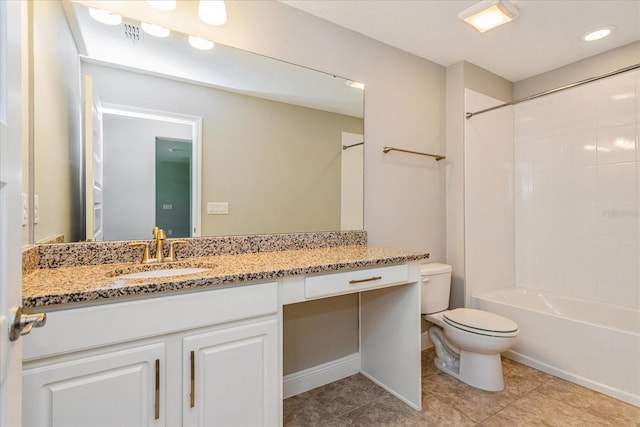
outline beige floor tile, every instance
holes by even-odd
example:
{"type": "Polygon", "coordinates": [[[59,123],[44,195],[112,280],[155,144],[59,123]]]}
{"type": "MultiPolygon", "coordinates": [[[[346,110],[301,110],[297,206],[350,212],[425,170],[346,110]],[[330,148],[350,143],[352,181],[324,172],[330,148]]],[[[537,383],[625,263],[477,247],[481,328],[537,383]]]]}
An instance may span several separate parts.
{"type": "Polygon", "coordinates": [[[283,401],[283,425],[286,427],[305,427],[317,425],[331,418],[331,414],[326,411],[323,405],[313,398],[308,391],[299,395],[288,398],[283,401]]]}
{"type": "Polygon", "coordinates": [[[502,359],[503,373],[506,393],[519,397],[533,390],[553,377],[543,372],[503,357],[502,359]]]}
{"type": "Polygon", "coordinates": [[[460,427],[475,426],[476,423],[459,410],[448,404],[443,402],[436,396],[431,394],[424,397],[422,403],[422,411],[418,414],[419,426],[460,427]]]}
{"type": "Polygon", "coordinates": [[[567,404],[551,398],[536,391],[533,391],[485,421],[480,425],[485,426],[541,426],[574,427],[594,427],[615,426],[616,424],[609,421],[592,415],[586,412],[567,404]]]}
{"type": "Polygon", "coordinates": [[[309,392],[315,400],[319,402],[329,414],[333,417],[346,413],[380,398],[386,393],[386,391],[362,375],[357,374],[316,389],[309,392]]]}
{"type": "Polygon", "coordinates": [[[614,425],[629,426],[636,426],[640,425],[640,408],[634,406],[602,394],[586,388],[551,376],[550,379],[539,387],[537,391],[545,395],[582,410],[590,414],[606,420],[610,420],[614,425]]]}
{"type": "Polygon", "coordinates": [[[386,394],[376,401],[367,404],[333,419],[326,423],[322,424],[322,427],[355,426],[369,426],[410,427],[422,425],[419,421],[420,412],[410,407],[387,392],[386,394]]]}
{"type": "Polygon", "coordinates": [[[309,427],[368,426],[408,427],[417,426],[445,426],[463,427],[476,425],[506,427],[553,426],[564,427],[579,426],[583,427],[600,426],[640,427],[640,408],[636,407],[554,377],[507,359],[502,358],[506,389],[501,392],[486,392],[469,386],[435,368],[433,361],[435,355],[433,349],[422,352],[423,402],[423,411],[416,411],[362,375],[358,374],[293,397],[284,401],[284,425],[288,427],[302,426],[309,427]]]}
{"type": "Polygon", "coordinates": [[[481,422],[515,401],[515,397],[504,391],[500,392],[489,392],[477,389],[459,381],[444,372],[425,378],[425,384],[423,384],[423,397],[432,396],[453,407],[475,422],[481,422]]]}

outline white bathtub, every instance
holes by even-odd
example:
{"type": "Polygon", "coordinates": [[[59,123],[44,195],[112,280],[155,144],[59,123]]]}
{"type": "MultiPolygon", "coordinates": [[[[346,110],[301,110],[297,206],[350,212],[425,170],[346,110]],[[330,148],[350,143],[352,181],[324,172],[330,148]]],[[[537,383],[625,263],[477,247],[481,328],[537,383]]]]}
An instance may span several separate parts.
{"type": "Polygon", "coordinates": [[[509,317],[519,325],[520,332],[513,348],[505,356],[543,371],[635,405],[640,407],[640,311],[636,310],[569,297],[533,289],[513,287],[472,297],[472,307],[509,317]]]}

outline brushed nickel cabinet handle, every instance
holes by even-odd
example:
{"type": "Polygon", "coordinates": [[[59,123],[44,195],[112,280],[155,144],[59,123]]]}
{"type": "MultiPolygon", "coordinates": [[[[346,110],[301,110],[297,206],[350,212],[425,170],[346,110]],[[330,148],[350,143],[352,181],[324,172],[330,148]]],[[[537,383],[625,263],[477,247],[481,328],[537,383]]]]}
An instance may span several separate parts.
{"type": "Polygon", "coordinates": [[[160,360],[156,358],[155,363],[155,418],[157,421],[160,417],[160,360]]]}
{"type": "Polygon", "coordinates": [[[191,350],[190,357],[190,407],[194,409],[195,403],[195,352],[191,350]]]}
{"type": "Polygon", "coordinates": [[[367,282],[374,281],[382,279],[382,276],[375,276],[370,278],[355,280],[351,280],[350,279],[349,284],[355,284],[367,282]]]}

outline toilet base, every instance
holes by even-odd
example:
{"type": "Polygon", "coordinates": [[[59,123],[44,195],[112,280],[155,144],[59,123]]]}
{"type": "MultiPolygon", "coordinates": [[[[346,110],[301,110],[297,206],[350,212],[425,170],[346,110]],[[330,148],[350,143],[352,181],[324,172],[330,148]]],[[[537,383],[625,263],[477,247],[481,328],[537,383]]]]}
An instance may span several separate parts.
{"type": "Polygon", "coordinates": [[[500,354],[496,354],[490,355],[461,351],[459,365],[459,373],[452,367],[448,366],[439,359],[434,359],[434,365],[441,371],[448,374],[473,387],[492,392],[501,391],[504,389],[504,385],[500,354]]]}
{"type": "Polygon", "coordinates": [[[436,357],[434,360],[434,364],[439,370],[452,376],[469,385],[484,390],[494,392],[504,390],[504,385],[501,358],[500,353],[485,354],[485,353],[470,352],[462,349],[455,349],[460,354],[455,354],[450,348],[444,336],[442,329],[434,325],[429,328],[429,336],[436,348],[436,357]]]}

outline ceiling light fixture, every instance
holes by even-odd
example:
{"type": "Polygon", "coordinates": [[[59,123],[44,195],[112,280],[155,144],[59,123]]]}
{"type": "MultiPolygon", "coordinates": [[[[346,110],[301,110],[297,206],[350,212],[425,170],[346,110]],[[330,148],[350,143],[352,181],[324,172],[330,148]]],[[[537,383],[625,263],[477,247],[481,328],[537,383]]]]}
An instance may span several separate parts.
{"type": "Polygon", "coordinates": [[[603,27],[599,27],[589,31],[589,32],[583,34],[582,39],[585,41],[593,41],[601,39],[606,37],[610,35],[616,28],[615,26],[605,26],[603,27]]]}
{"type": "Polygon", "coordinates": [[[518,9],[514,5],[506,3],[501,0],[483,0],[459,13],[458,17],[472,26],[481,33],[482,33],[509,22],[517,18],[519,14],[518,9]]]}
{"type": "Polygon", "coordinates": [[[92,18],[104,24],[111,25],[118,25],[122,22],[122,18],[120,15],[114,14],[108,11],[94,8],[89,8],[89,13],[92,18]]]}
{"type": "Polygon", "coordinates": [[[162,37],[160,38],[166,37],[170,34],[170,30],[166,28],[159,26],[160,25],[150,24],[145,22],[141,22],[141,28],[147,33],[153,36],[158,37],[162,37]]]}
{"type": "Polygon", "coordinates": [[[188,39],[190,45],[195,48],[197,49],[204,50],[208,50],[212,48],[213,48],[214,44],[212,41],[207,40],[203,38],[192,36],[190,35],[188,39]]]}
{"type": "Polygon", "coordinates": [[[175,9],[176,7],[176,0],[147,0],[147,3],[151,6],[159,10],[166,11],[171,11],[175,9]]]}
{"type": "Polygon", "coordinates": [[[221,25],[225,24],[227,20],[225,2],[222,0],[200,0],[198,10],[198,15],[201,20],[208,24],[213,25],[221,25]]]}

